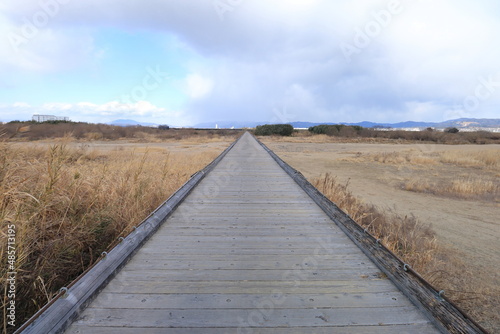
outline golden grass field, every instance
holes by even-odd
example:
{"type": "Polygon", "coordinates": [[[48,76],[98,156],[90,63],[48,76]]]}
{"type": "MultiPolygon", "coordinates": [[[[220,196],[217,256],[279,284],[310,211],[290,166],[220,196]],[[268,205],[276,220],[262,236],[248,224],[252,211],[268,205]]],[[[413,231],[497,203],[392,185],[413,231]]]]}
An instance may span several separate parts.
{"type": "Polygon", "coordinates": [[[495,268],[500,268],[500,151],[500,145],[449,145],[356,139],[352,141],[324,136],[288,137],[264,137],[260,139],[289,164],[300,171],[320,190],[374,234],[381,238],[388,247],[410,264],[439,289],[445,289],[447,295],[491,332],[500,332],[500,276],[495,268]]]}
{"type": "MultiPolygon", "coordinates": [[[[400,143],[384,139],[332,139],[326,135],[284,138],[260,138],[287,162],[302,172],[312,183],[409,263],[437,287],[446,290],[446,294],[492,332],[500,331],[500,279],[495,269],[500,267],[499,185],[500,145],[447,145],[400,143]]],[[[233,134],[226,136],[192,134],[175,138],[159,138],[147,133],[125,140],[94,140],[102,137],[93,135],[86,139],[63,138],[28,142],[0,142],[0,216],[2,220],[1,261],[5,264],[6,226],[14,224],[16,228],[17,257],[16,261],[18,300],[22,301],[17,314],[19,323],[26,319],[93,262],[119,237],[126,234],[175,191],[193,174],[211,161],[237,137],[233,134]]],[[[2,265],[1,272],[3,285],[7,271],[2,265]]]]}

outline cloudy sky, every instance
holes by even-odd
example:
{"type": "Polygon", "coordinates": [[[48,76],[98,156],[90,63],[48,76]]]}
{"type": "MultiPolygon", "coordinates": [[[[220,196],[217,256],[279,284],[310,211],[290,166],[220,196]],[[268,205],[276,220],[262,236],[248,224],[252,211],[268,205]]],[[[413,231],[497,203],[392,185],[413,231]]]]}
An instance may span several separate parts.
{"type": "Polygon", "coordinates": [[[463,117],[500,118],[500,2],[496,0],[144,0],[3,0],[0,4],[0,121],[27,120],[35,113],[69,116],[73,121],[106,122],[124,118],[170,125],[192,125],[202,122],[233,121],[289,122],[293,121],[342,122],[373,121],[377,122],[420,121],[438,121],[463,117]]]}

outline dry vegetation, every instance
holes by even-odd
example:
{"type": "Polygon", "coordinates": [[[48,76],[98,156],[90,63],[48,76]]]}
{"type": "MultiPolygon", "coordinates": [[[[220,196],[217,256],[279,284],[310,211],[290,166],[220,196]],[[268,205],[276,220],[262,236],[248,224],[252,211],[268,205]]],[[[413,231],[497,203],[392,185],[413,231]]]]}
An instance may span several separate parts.
{"type": "Polygon", "coordinates": [[[401,216],[394,212],[382,211],[375,207],[364,203],[348,190],[348,184],[340,184],[330,173],[312,181],[313,185],[372,234],[381,239],[382,243],[412,267],[439,290],[444,289],[448,298],[452,300],[486,328],[492,330],[498,329],[500,325],[500,317],[495,310],[500,303],[500,288],[489,288],[483,285],[479,277],[468,269],[455,252],[442,246],[438,243],[433,230],[427,225],[421,224],[415,217],[401,216]]]}
{"type": "Polygon", "coordinates": [[[500,143],[500,133],[496,133],[483,131],[467,132],[449,133],[438,131],[405,131],[401,130],[385,131],[376,130],[368,128],[360,128],[357,130],[353,127],[345,127],[337,133],[325,134],[317,134],[304,130],[296,130],[291,137],[286,137],[274,136],[272,141],[277,142],[318,143],[408,143],[425,143],[448,144],[491,144],[500,143]]]}
{"type": "MultiPolygon", "coordinates": [[[[16,324],[20,324],[48,301],[61,287],[65,286],[98,258],[118,237],[126,234],[186,181],[193,173],[202,168],[219,154],[213,149],[203,153],[182,152],[170,152],[164,148],[121,149],[104,151],[94,150],[67,138],[47,147],[16,143],[0,142],[0,214],[2,235],[0,241],[1,264],[7,263],[6,252],[6,237],[7,225],[15,225],[17,254],[15,265],[17,290],[16,299],[16,324]]],[[[2,278],[2,292],[5,287],[7,266],[2,265],[0,274],[2,278]]],[[[6,295],[4,294],[2,305],[4,325],[6,295]]],[[[198,138],[192,142],[203,141],[198,138]]]]}
{"type": "Polygon", "coordinates": [[[443,178],[434,180],[416,175],[402,180],[401,187],[406,190],[460,198],[491,200],[500,203],[500,183],[498,179],[500,175],[500,155],[498,149],[483,150],[465,155],[459,151],[444,151],[438,152],[430,151],[426,152],[416,149],[399,152],[385,152],[360,155],[353,158],[347,158],[343,160],[366,162],[374,162],[396,166],[399,168],[406,167],[418,170],[428,170],[428,168],[443,170],[443,178]]]}
{"type": "Polygon", "coordinates": [[[73,122],[45,122],[41,123],[33,122],[17,122],[13,121],[3,125],[2,131],[6,137],[24,141],[29,140],[38,140],[68,137],[68,136],[80,140],[110,140],[127,139],[142,142],[158,142],[168,140],[183,140],[191,138],[206,139],[214,140],[223,137],[234,137],[241,131],[237,130],[217,129],[218,130],[189,129],[163,129],[150,127],[136,126],[131,126],[125,127],[102,124],[79,123],[73,122]]]}
{"type": "Polygon", "coordinates": [[[348,189],[348,184],[340,184],[337,179],[329,174],[313,180],[312,184],[326,196],[335,203],[353,219],[365,228],[371,233],[381,239],[386,246],[392,250],[407,262],[412,264],[412,266],[416,271],[423,272],[426,266],[434,257],[438,249],[436,239],[430,227],[419,223],[414,217],[401,217],[394,213],[390,212],[381,212],[374,207],[365,204],[351,193],[348,189]]]}

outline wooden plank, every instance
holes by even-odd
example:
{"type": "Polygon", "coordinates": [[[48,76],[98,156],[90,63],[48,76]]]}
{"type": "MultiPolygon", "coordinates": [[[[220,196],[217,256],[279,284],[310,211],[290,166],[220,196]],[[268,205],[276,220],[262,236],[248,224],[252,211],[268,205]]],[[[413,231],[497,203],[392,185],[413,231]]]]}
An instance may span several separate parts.
{"type": "MultiPolygon", "coordinates": [[[[251,223],[256,223],[265,226],[267,225],[272,226],[286,226],[293,223],[304,223],[305,220],[310,224],[325,226],[328,221],[327,217],[320,214],[307,216],[308,219],[304,220],[304,216],[287,216],[288,222],[277,222],[275,217],[264,216],[257,213],[248,213],[246,217],[235,212],[231,214],[227,213],[227,216],[213,215],[204,215],[196,216],[192,215],[193,209],[179,209],[172,215],[172,223],[182,223],[186,224],[188,222],[192,223],[205,222],[218,223],[216,222],[227,223],[236,223],[236,221],[242,224],[238,226],[247,227],[252,226],[251,223]],[[186,221],[186,217],[190,217],[188,221],[186,221]],[[254,219],[259,216],[259,220],[254,219]]],[[[194,225],[185,225],[188,226],[196,226],[194,225]]]]}
{"type": "MultiPolygon", "coordinates": [[[[224,227],[226,228],[206,228],[201,227],[197,228],[173,228],[167,231],[167,230],[154,234],[157,236],[188,236],[192,237],[201,236],[234,237],[256,237],[260,236],[264,237],[269,236],[274,236],[278,234],[282,237],[298,237],[306,235],[303,230],[297,230],[293,231],[289,229],[280,230],[279,228],[264,228],[259,226],[260,232],[253,227],[252,229],[239,229],[224,227]]],[[[308,238],[314,240],[323,236],[323,234],[308,234],[308,238]]],[[[337,232],[332,232],[333,235],[341,235],[337,232]]]]}
{"type": "Polygon", "coordinates": [[[274,308],[300,309],[309,308],[351,308],[374,307],[408,307],[412,305],[399,290],[393,292],[346,294],[339,293],[329,294],[281,294],[277,295],[259,294],[159,294],[141,294],[119,293],[102,293],[96,298],[91,307],[99,309],[108,308],[151,309],[193,309],[203,309],[207,308],[216,309],[250,309],[258,305],[264,305],[275,298],[274,308]]]}
{"type": "MultiPolygon", "coordinates": [[[[315,247],[304,248],[306,247],[294,248],[290,247],[286,248],[261,248],[257,249],[253,248],[244,248],[240,247],[236,248],[232,247],[209,248],[175,247],[170,246],[162,252],[165,254],[196,254],[201,256],[215,254],[219,255],[223,254],[246,255],[260,255],[275,256],[283,254],[295,254],[302,257],[314,255],[315,247]]],[[[359,251],[339,248],[337,249],[329,250],[329,254],[359,254],[359,251]]],[[[146,246],[142,248],[145,253],[158,254],[158,249],[155,247],[146,246]]]]}
{"type": "MultiPolygon", "coordinates": [[[[138,254],[134,257],[134,261],[148,261],[152,260],[175,261],[200,261],[200,255],[203,253],[197,254],[184,254],[180,253],[176,254],[169,254],[158,252],[155,253],[143,254],[144,253],[138,254]]],[[[224,252],[223,254],[214,254],[210,256],[210,261],[253,261],[262,259],[263,260],[268,258],[268,253],[259,256],[255,254],[245,255],[224,252]]],[[[319,255],[314,257],[314,261],[320,261],[345,260],[349,261],[354,260],[364,260],[364,257],[360,256],[359,252],[357,253],[354,252],[346,254],[333,254],[319,255]]],[[[287,261],[300,261],[300,257],[295,254],[286,254],[280,256],[280,260],[287,261]]]]}
{"type": "Polygon", "coordinates": [[[243,269],[256,270],[279,269],[287,270],[300,269],[314,270],[315,269],[334,269],[340,266],[354,270],[361,268],[366,268],[366,261],[349,261],[349,260],[333,262],[321,262],[317,264],[312,261],[308,262],[302,263],[299,256],[298,259],[286,262],[282,261],[223,261],[212,261],[208,260],[190,261],[169,261],[157,260],[139,261],[129,268],[133,267],[137,270],[172,269],[217,269],[221,270],[228,269],[243,269]]]}
{"type": "Polygon", "coordinates": [[[211,293],[224,294],[222,293],[235,294],[244,292],[251,294],[267,294],[271,295],[277,292],[291,294],[313,294],[350,293],[354,294],[372,292],[393,292],[398,290],[395,286],[384,281],[376,281],[372,280],[368,282],[356,281],[331,281],[326,284],[320,284],[315,281],[311,282],[301,281],[292,282],[288,281],[273,282],[261,281],[208,281],[166,282],[162,280],[155,281],[151,280],[144,281],[118,280],[121,284],[108,285],[106,292],[113,293],[143,293],[150,294],[154,293],[161,294],[172,294],[176,293],[187,294],[204,294],[211,293]]]}
{"type": "MultiPolygon", "coordinates": [[[[361,326],[355,325],[340,327],[288,327],[284,328],[268,327],[231,327],[219,328],[221,327],[211,328],[206,327],[200,328],[161,328],[161,333],[168,334],[234,334],[238,333],[265,334],[302,334],[306,333],[323,334],[408,334],[432,333],[435,330],[433,326],[428,324],[392,325],[386,325],[382,324],[380,325],[361,326]]],[[[68,333],[77,334],[137,334],[138,328],[112,327],[103,327],[95,326],[89,327],[86,325],[75,324],[68,333]]],[[[158,334],[158,328],[150,328],[144,327],[139,329],[141,334],[158,334]]]]}
{"type": "MultiPolygon", "coordinates": [[[[373,271],[369,271],[364,268],[360,268],[357,270],[342,268],[337,268],[329,270],[316,269],[308,271],[299,269],[295,270],[254,270],[248,269],[232,270],[210,269],[175,270],[169,269],[161,270],[156,268],[148,270],[147,279],[157,280],[161,279],[165,281],[180,281],[184,282],[193,281],[205,281],[209,276],[211,280],[220,281],[241,281],[248,280],[255,281],[284,280],[282,279],[297,280],[306,279],[309,281],[328,280],[327,279],[333,280],[370,279],[380,278],[381,274],[379,270],[374,268],[373,271]]],[[[144,276],[144,270],[127,270],[125,269],[120,272],[131,280],[138,280],[144,276]]]]}
{"type": "MultiPolygon", "coordinates": [[[[236,242],[228,244],[223,244],[215,242],[205,242],[201,241],[196,243],[197,247],[196,248],[201,250],[204,249],[209,249],[219,247],[226,250],[231,249],[252,249],[252,248],[257,250],[261,248],[272,249],[309,249],[312,256],[315,249],[320,249],[317,243],[309,242],[311,243],[290,242],[268,243],[261,243],[258,245],[254,245],[250,242],[236,242]]],[[[172,242],[168,244],[168,248],[174,249],[178,248],[183,249],[188,246],[191,248],[195,247],[194,244],[187,244],[179,242],[172,242]]],[[[343,251],[342,247],[332,247],[328,252],[337,253],[342,253],[343,251]]],[[[151,249],[148,245],[146,249],[151,249]]],[[[162,239],[156,239],[160,241],[162,239]]]]}
{"type": "Polygon", "coordinates": [[[171,327],[217,327],[222,323],[229,327],[235,327],[243,325],[255,327],[263,326],[276,327],[301,327],[305,326],[324,327],[337,327],[357,325],[373,325],[411,324],[428,323],[427,319],[420,313],[414,312],[413,304],[411,307],[363,308],[308,309],[267,309],[259,311],[252,309],[124,309],[105,309],[87,308],[85,318],[78,320],[77,324],[85,322],[89,326],[96,326],[129,327],[133,328],[152,327],[160,328],[171,327]]]}
{"type": "MultiPolygon", "coordinates": [[[[209,235],[195,236],[187,235],[189,236],[165,234],[157,234],[153,237],[160,242],[197,242],[212,243],[210,242],[220,243],[221,241],[242,243],[244,242],[259,246],[259,244],[271,243],[272,244],[282,242],[296,243],[311,242],[317,244],[314,238],[303,236],[271,235],[250,236],[246,235],[240,236],[215,236],[209,235]]],[[[349,243],[347,239],[339,236],[336,240],[342,242],[346,245],[350,244],[354,247],[356,246],[349,243]]]]}

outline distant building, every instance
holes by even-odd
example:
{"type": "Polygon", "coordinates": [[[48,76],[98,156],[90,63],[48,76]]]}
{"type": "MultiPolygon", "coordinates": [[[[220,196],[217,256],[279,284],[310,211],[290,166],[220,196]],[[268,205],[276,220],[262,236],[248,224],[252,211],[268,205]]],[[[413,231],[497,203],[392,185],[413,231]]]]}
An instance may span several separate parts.
{"type": "Polygon", "coordinates": [[[57,121],[70,121],[69,117],[63,117],[51,115],[44,115],[34,114],[32,117],[32,121],[38,122],[57,121]]]}

